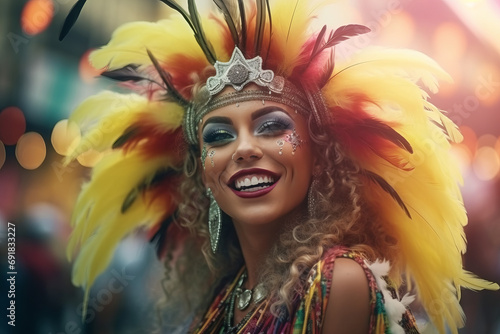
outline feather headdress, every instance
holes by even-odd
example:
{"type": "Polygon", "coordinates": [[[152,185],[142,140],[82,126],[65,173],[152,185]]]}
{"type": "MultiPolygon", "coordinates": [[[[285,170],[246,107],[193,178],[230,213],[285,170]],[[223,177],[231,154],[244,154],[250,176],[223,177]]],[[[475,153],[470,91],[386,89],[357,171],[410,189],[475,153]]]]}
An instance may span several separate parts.
{"type": "MultiPolygon", "coordinates": [[[[81,143],[69,156],[70,160],[91,148],[106,154],[94,168],[91,179],[80,194],[72,221],[74,228],[67,253],[71,258],[79,250],[73,272],[73,282],[88,289],[108,264],[118,242],[136,228],[146,228],[154,235],[167,233],[179,199],[176,190],[183,177],[181,172],[186,143],[183,138],[183,118],[193,99],[193,88],[206,83],[216,61],[227,62],[237,45],[247,59],[257,56],[262,57],[263,67],[295,84],[307,98],[313,111],[318,110],[317,122],[321,125],[325,116],[331,118],[322,126],[330,126],[349,157],[360,167],[365,199],[396,238],[401,241],[397,270],[393,273],[395,280],[402,274],[415,284],[417,294],[432,320],[443,334],[447,325],[454,334],[463,323],[463,315],[459,302],[461,288],[478,289],[498,289],[498,285],[481,280],[463,269],[461,256],[465,251],[464,226],[467,220],[458,184],[462,177],[448,155],[449,141],[461,141],[461,136],[456,127],[441,111],[430,103],[425,89],[435,93],[438,80],[449,80],[448,75],[431,59],[415,51],[371,48],[363,50],[343,63],[335,63],[333,49],[338,43],[369,30],[361,25],[347,25],[331,31],[325,26],[319,31],[311,31],[309,27],[314,17],[314,4],[304,0],[232,0],[213,0],[219,11],[200,16],[194,0],[188,0],[188,11],[172,0],[161,0],[179,14],[155,23],[141,22],[129,23],[116,30],[108,44],[90,55],[95,68],[106,68],[104,76],[123,82],[136,92],[128,95],[104,92],[83,102],[70,119],[80,124],[83,134],[81,143]]],[[[69,30],[86,2],[79,0],[71,11],[63,27],[61,39],[69,30]]]]}

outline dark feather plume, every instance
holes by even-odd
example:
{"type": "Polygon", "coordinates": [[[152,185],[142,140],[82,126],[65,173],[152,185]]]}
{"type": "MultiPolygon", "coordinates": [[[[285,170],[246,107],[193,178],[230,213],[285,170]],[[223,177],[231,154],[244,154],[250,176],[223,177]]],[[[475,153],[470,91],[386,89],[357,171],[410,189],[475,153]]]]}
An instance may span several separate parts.
{"type": "Polygon", "coordinates": [[[206,38],[204,32],[196,5],[195,0],[188,0],[188,8],[192,22],[194,27],[195,37],[198,43],[204,52],[207,59],[211,64],[215,64],[216,58],[215,53],[211,44],[206,38]]]}
{"type": "Polygon", "coordinates": [[[246,49],[247,37],[247,30],[246,17],[245,6],[243,0],[238,0],[238,6],[240,15],[241,25],[241,39],[240,47],[241,51],[246,49]]]}
{"type": "Polygon", "coordinates": [[[124,132],[119,138],[115,140],[115,141],[112,145],[112,149],[116,149],[122,147],[127,141],[135,136],[138,132],[138,128],[136,127],[131,127],[124,131],[124,132]]]}
{"type": "Polygon", "coordinates": [[[191,28],[193,30],[195,38],[208,60],[212,64],[214,64],[216,60],[215,54],[211,45],[205,36],[194,0],[188,0],[188,12],[185,11],[176,1],[172,0],[159,0],[171,8],[180,13],[191,28]]]}
{"type": "Polygon", "coordinates": [[[396,191],[387,181],[377,174],[367,170],[363,170],[362,173],[371,181],[377,184],[395,200],[398,204],[405,212],[405,213],[410,219],[412,218],[410,213],[404,202],[396,191]]]}
{"type": "Polygon", "coordinates": [[[311,58],[315,55],[319,53],[320,48],[321,48],[324,41],[324,36],[326,32],[327,27],[328,26],[324,25],[318,34],[317,38],[316,36],[316,41],[312,51],[311,52],[311,58]]]}
{"type": "Polygon", "coordinates": [[[266,0],[267,18],[268,16],[269,26],[269,36],[266,54],[266,56],[264,60],[264,62],[266,61],[271,48],[272,32],[272,20],[271,9],[270,4],[268,0],[266,0]]]}
{"type": "Polygon", "coordinates": [[[152,62],[155,68],[159,74],[162,80],[165,84],[166,85],[168,94],[174,98],[178,103],[184,106],[186,106],[190,103],[185,99],[184,99],[174,86],[171,80],[171,75],[163,69],[160,65],[158,61],[151,52],[150,50],[147,50],[148,55],[152,62]]]}
{"type": "Polygon", "coordinates": [[[177,171],[171,168],[167,168],[158,170],[154,173],[147,177],[142,181],[128,193],[123,203],[122,202],[121,212],[124,213],[131,207],[137,198],[142,192],[147,190],[154,186],[166,178],[177,174],[177,171]]]}
{"type": "Polygon", "coordinates": [[[342,26],[335,30],[335,32],[330,34],[329,38],[323,47],[319,52],[323,49],[332,47],[339,43],[348,39],[352,37],[370,32],[370,28],[363,25],[350,24],[342,26]]]}
{"type": "Polygon", "coordinates": [[[401,148],[409,152],[409,153],[413,153],[413,149],[410,143],[400,134],[388,125],[375,119],[366,118],[361,121],[358,124],[360,127],[368,129],[367,132],[374,133],[383,138],[391,142],[401,148]]]}
{"type": "Polygon", "coordinates": [[[150,81],[152,80],[144,76],[137,70],[140,67],[137,65],[131,64],[122,68],[110,71],[105,71],[100,75],[110,79],[118,81],[141,81],[145,80],[150,81]]]}
{"type": "Polygon", "coordinates": [[[150,242],[154,244],[156,247],[157,258],[161,258],[164,251],[167,234],[167,231],[169,227],[175,219],[175,218],[177,214],[175,212],[174,214],[169,216],[165,219],[162,220],[158,229],[150,239],[150,242]]]}
{"type": "Polygon", "coordinates": [[[267,13],[266,0],[257,0],[256,3],[257,3],[256,26],[255,38],[254,43],[254,55],[259,55],[261,52],[263,36],[264,32],[267,13]]]}
{"type": "Polygon", "coordinates": [[[335,32],[332,31],[329,35],[328,39],[325,42],[324,37],[326,33],[326,26],[323,27],[318,35],[314,46],[309,56],[309,60],[302,65],[298,66],[296,72],[303,73],[307,70],[310,65],[314,63],[315,58],[320,54],[326,49],[331,48],[343,41],[347,40],[351,37],[369,32],[370,30],[367,26],[352,24],[348,25],[342,26],[335,30],[335,32]]]}
{"type": "Polygon", "coordinates": [[[214,0],[214,2],[224,15],[225,20],[228,27],[231,33],[233,40],[234,44],[240,46],[241,40],[240,42],[240,38],[237,27],[237,22],[235,19],[234,14],[235,12],[232,4],[227,1],[221,0],[214,0]]]}
{"type": "Polygon", "coordinates": [[[86,0],[78,0],[75,4],[71,9],[64,22],[59,37],[59,41],[62,41],[69,32],[77,20],[79,16],[82,9],[86,2],[86,0]]]}
{"type": "Polygon", "coordinates": [[[182,15],[185,20],[189,25],[194,32],[196,31],[192,21],[189,15],[176,1],[168,0],[159,0],[182,15]]]}

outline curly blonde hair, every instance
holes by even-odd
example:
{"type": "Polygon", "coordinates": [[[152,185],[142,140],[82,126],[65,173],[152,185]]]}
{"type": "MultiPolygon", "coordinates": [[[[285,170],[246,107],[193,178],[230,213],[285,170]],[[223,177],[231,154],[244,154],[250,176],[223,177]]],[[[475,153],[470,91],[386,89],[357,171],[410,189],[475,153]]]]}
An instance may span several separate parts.
{"type": "MultiPolygon", "coordinates": [[[[308,121],[313,152],[316,158],[316,169],[321,172],[313,177],[318,181],[308,194],[315,197],[314,215],[310,216],[298,217],[290,227],[284,230],[272,248],[262,268],[260,280],[271,293],[274,301],[271,310],[277,316],[285,307],[290,313],[293,296],[303,284],[304,276],[314,264],[318,262],[326,250],[335,245],[344,245],[364,254],[365,258],[373,260],[380,257],[390,260],[395,259],[395,239],[383,229],[381,223],[372,218],[369,210],[364,203],[360,178],[360,168],[353,163],[335,140],[335,134],[328,131],[328,125],[319,129],[315,126],[311,115],[308,121]]],[[[236,234],[228,216],[223,227],[225,232],[222,242],[222,251],[215,254],[211,251],[208,227],[208,202],[199,170],[198,159],[200,155],[199,148],[193,145],[187,152],[184,168],[186,178],[181,187],[180,192],[182,196],[177,223],[191,232],[192,239],[189,245],[184,247],[181,255],[174,262],[170,256],[171,265],[167,265],[168,271],[175,270],[177,283],[170,282],[171,289],[177,291],[183,290],[185,294],[182,298],[192,303],[192,309],[199,317],[211,301],[218,286],[226,278],[234,276],[244,263],[236,234]],[[189,282],[185,289],[179,289],[179,283],[185,285],[189,282]],[[204,261],[195,261],[202,253],[204,261]],[[195,277],[200,282],[193,282],[195,277]]]]}

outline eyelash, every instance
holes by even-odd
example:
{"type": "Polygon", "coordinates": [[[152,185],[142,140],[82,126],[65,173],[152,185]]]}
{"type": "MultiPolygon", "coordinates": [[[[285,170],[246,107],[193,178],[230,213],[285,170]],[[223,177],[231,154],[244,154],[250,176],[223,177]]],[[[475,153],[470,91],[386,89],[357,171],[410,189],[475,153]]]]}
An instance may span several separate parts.
{"type": "MultiPolygon", "coordinates": [[[[255,132],[257,135],[270,136],[278,135],[282,133],[287,130],[290,130],[294,128],[294,123],[290,120],[281,118],[280,116],[275,118],[267,119],[257,126],[255,132]]],[[[222,145],[236,137],[235,134],[230,131],[224,127],[212,129],[203,134],[203,141],[208,144],[215,145],[222,145]]]]}
{"type": "Polygon", "coordinates": [[[234,137],[230,132],[225,129],[214,129],[214,130],[207,133],[203,135],[203,141],[206,143],[211,144],[225,141],[226,140],[231,139],[234,137]]]}
{"type": "Polygon", "coordinates": [[[256,131],[257,133],[270,132],[273,134],[277,132],[280,133],[286,130],[292,129],[293,127],[293,123],[279,118],[268,120],[267,120],[260,125],[256,131]]]}

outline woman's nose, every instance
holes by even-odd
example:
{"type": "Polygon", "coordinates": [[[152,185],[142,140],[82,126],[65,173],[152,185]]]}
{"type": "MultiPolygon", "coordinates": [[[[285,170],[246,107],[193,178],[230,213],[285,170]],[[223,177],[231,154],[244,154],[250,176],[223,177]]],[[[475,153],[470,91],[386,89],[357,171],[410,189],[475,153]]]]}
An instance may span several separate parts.
{"type": "Polygon", "coordinates": [[[256,160],[262,158],[263,153],[257,139],[251,134],[240,134],[238,140],[238,145],[236,149],[232,156],[232,160],[235,162],[240,162],[256,160]]]}

